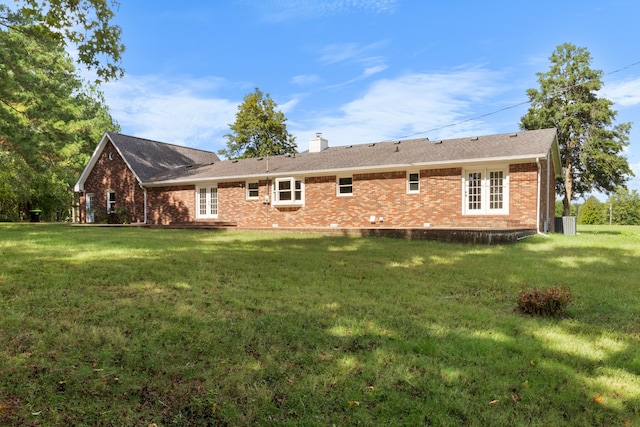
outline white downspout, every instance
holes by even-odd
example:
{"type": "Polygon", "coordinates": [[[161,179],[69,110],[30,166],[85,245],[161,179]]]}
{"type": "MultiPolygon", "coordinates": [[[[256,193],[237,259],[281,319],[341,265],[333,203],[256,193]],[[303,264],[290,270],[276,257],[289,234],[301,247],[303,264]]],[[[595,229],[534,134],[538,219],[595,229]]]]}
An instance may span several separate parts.
{"type": "Polygon", "coordinates": [[[144,215],[144,220],[143,224],[146,225],[147,223],[147,190],[145,186],[140,185],[144,192],[144,203],[143,207],[144,215]]]}
{"type": "MultiPolygon", "coordinates": [[[[540,210],[541,198],[540,200],[541,192],[541,176],[540,169],[541,167],[539,158],[536,158],[536,163],[538,168],[537,179],[538,187],[537,192],[537,196],[536,223],[536,227],[537,235],[541,235],[546,237],[550,237],[540,230],[540,210]]],[[[548,186],[546,191],[548,192],[548,186]]],[[[548,193],[547,197],[548,199],[548,193]]]]}
{"type": "Polygon", "coordinates": [[[554,194],[554,204],[555,202],[555,181],[553,187],[550,187],[551,180],[550,172],[551,152],[549,152],[547,156],[547,187],[546,185],[547,191],[547,211],[546,216],[549,223],[548,231],[549,229],[550,231],[550,221],[551,223],[550,214],[550,200],[548,192],[549,192],[549,188],[553,188],[554,194]]]}
{"type": "Polygon", "coordinates": [[[540,234],[540,208],[541,198],[540,200],[541,192],[541,167],[539,158],[536,158],[537,170],[538,170],[537,177],[537,193],[536,216],[536,229],[538,234],[540,234]]]}

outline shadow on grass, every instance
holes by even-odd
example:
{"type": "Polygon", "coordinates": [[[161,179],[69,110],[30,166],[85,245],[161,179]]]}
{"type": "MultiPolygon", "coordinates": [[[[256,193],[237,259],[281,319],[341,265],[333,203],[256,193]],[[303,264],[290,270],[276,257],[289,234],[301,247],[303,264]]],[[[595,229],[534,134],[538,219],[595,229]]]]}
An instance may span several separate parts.
{"type": "Polygon", "coordinates": [[[637,255],[624,248],[600,247],[596,242],[575,248],[569,240],[531,239],[520,245],[491,247],[380,239],[166,230],[111,230],[93,231],[53,228],[0,246],[3,256],[0,285],[4,315],[0,328],[9,345],[3,350],[1,403],[6,408],[2,420],[13,426],[40,420],[49,425],[80,424],[245,425],[271,423],[282,424],[515,425],[519,424],[576,425],[621,424],[637,419],[640,406],[638,340],[638,290],[625,283],[638,276],[637,255]],[[540,319],[521,316],[513,310],[519,286],[555,284],[572,285],[576,302],[565,319],[540,319]]]}

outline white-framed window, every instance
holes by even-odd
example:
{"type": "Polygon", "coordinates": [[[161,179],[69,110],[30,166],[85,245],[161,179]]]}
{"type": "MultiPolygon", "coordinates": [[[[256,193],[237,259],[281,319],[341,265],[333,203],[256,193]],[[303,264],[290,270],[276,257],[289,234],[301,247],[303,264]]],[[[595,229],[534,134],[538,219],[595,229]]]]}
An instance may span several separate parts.
{"type": "Polygon", "coordinates": [[[107,213],[111,213],[115,212],[116,198],[116,193],[113,191],[109,191],[107,194],[107,213]]]}
{"type": "Polygon", "coordinates": [[[216,185],[201,186],[196,188],[196,218],[218,218],[218,190],[216,185]]]}
{"type": "Polygon", "coordinates": [[[257,200],[259,197],[259,183],[257,182],[248,182],[246,185],[247,192],[246,194],[246,198],[250,200],[257,200]]]}
{"type": "Polygon", "coordinates": [[[304,186],[302,180],[291,177],[285,178],[277,178],[274,184],[273,205],[289,205],[300,206],[304,204],[304,186]]]}
{"type": "Polygon", "coordinates": [[[408,172],[407,175],[407,193],[420,193],[420,176],[419,172],[408,172]]]}
{"type": "Polygon", "coordinates": [[[338,177],[337,182],[337,196],[353,196],[353,179],[350,175],[349,177],[338,177]]]}
{"type": "Polygon", "coordinates": [[[505,172],[501,170],[496,171],[489,171],[489,210],[504,210],[505,188],[505,172]]]}
{"type": "Polygon", "coordinates": [[[481,215],[492,214],[508,214],[509,179],[507,169],[503,168],[484,168],[480,169],[466,170],[463,174],[464,185],[463,210],[463,214],[472,215],[477,214],[481,215]]]}

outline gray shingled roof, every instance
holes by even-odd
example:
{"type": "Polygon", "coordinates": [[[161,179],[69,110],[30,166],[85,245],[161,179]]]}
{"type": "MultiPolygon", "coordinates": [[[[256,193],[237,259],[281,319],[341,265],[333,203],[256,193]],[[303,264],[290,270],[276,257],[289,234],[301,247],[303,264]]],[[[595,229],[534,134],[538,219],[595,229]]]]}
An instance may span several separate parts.
{"type": "Polygon", "coordinates": [[[223,161],[201,166],[181,167],[159,173],[147,180],[145,184],[177,182],[191,182],[218,179],[238,179],[268,175],[273,176],[291,174],[310,174],[322,172],[332,172],[382,169],[396,166],[407,167],[429,165],[433,166],[478,161],[522,160],[545,157],[553,145],[556,134],[556,129],[544,129],[505,134],[434,141],[426,139],[416,139],[347,146],[330,147],[318,153],[305,152],[289,156],[276,156],[260,159],[255,158],[223,161]]]}
{"type": "Polygon", "coordinates": [[[221,161],[215,153],[207,151],[170,144],[120,134],[112,132],[107,132],[108,137],[140,180],[144,182],[151,180],[156,175],[169,173],[176,170],[183,169],[187,166],[202,165],[208,165],[221,161]]]}

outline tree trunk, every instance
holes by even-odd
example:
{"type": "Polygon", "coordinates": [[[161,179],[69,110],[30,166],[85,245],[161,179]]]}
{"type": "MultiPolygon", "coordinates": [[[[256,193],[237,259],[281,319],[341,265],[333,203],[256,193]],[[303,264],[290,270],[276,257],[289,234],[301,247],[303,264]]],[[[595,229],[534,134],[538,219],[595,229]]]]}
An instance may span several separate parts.
{"type": "Polygon", "coordinates": [[[571,165],[568,161],[565,166],[565,170],[564,185],[565,189],[563,201],[563,216],[570,216],[570,211],[572,196],[572,182],[573,184],[572,175],[572,170],[571,165]]]}
{"type": "Polygon", "coordinates": [[[563,200],[563,216],[570,216],[570,208],[571,204],[569,199],[568,199],[566,194],[565,193],[563,200]]]}

